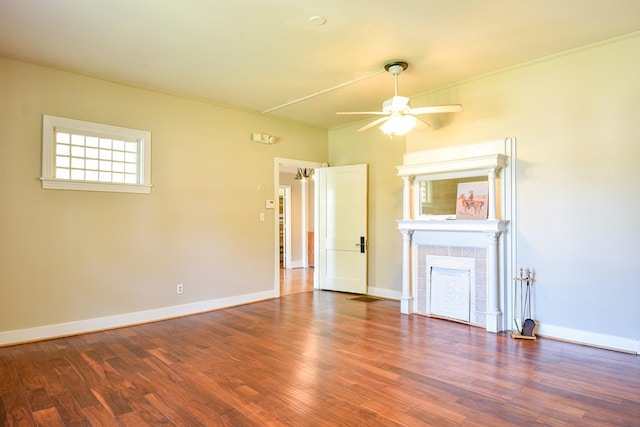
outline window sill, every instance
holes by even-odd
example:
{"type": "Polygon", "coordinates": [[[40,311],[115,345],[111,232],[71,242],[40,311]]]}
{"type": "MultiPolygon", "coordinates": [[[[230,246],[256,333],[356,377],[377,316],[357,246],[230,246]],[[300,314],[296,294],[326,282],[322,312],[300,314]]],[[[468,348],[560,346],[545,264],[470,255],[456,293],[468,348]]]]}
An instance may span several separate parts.
{"type": "Polygon", "coordinates": [[[42,189],[49,189],[73,190],[88,191],[115,192],[131,193],[150,194],[152,185],[138,184],[112,183],[94,182],[63,180],[47,178],[40,178],[42,183],[42,189]]]}

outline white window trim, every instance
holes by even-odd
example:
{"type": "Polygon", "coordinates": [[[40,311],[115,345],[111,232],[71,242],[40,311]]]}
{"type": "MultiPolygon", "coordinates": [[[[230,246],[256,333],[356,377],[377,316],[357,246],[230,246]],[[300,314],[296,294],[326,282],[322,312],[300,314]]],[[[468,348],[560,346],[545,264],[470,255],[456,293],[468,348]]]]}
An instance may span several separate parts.
{"type": "Polygon", "coordinates": [[[42,172],[41,181],[43,189],[56,189],[136,193],[151,193],[151,132],[78,120],[47,115],[43,115],[42,144],[42,172]],[[123,183],[113,183],[59,179],[55,179],[55,147],[54,134],[56,128],[62,128],[66,130],[76,130],[81,133],[88,132],[109,135],[110,137],[117,136],[136,139],[140,142],[140,165],[142,182],[137,184],[123,183]]]}

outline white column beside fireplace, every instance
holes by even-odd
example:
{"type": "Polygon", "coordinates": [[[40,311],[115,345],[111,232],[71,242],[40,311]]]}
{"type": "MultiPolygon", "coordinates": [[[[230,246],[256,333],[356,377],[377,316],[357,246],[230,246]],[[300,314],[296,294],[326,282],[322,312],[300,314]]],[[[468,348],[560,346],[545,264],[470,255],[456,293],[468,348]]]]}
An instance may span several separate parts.
{"type": "Polygon", "coordinates": [[[508,225],[512,210],[512,176],[508,159],[514,140],[508,139],[406,154],[402,166],[398,166],[398,174],[403,180],[403,219],[397,221],[403,240],[403,251],[401,312],[405,314],[414,313],[446,318],[482,327],[491,332],[498,332],[506,329],[504,312],[506,303],[507,272],[510,268],[508,256],[511,252],[508,225]],[[475,220],[455,220],[455,214],[424,214],[421,206],[425,199],[433,196],[420,194],[435,181],[482,177],[488,182],[487,219],[475,220]]]}

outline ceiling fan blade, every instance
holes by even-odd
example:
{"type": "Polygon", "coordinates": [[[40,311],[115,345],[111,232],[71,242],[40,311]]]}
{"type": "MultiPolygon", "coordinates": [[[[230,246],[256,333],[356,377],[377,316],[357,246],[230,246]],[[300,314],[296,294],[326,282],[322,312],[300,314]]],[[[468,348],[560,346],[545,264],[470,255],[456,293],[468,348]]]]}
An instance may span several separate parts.
{"type": "Polygon", "coordinates": [[[379,118],[362,127],[359,130],[358,128],[358,132],[362,132],[367,130],[379,124],[384,122],[390,118],[392,116],[389,116],[385,117],[379,118]]]}
{"type": "Polygon", "coordinates": [[[432,126],[431,124],[417,117],[415,117],[416,121],[416,128],[420,129],[424,129],[429,128],[432,126]]]}
{"type": "Polygon", "coordinates": [[[385,115],[389,113],[378,111],[374,111],[376,112],[336,112],[336,114],[341,115],[385,115]]]}
{"type": "Polygon", "coordinates": [[[462,105],[458,104],[452,104],[450,105],[432,106],[412,108],[409,113],[415,115],[423,114],[446,113],[454,112],[458,112],[462,111],[462,105]]]}

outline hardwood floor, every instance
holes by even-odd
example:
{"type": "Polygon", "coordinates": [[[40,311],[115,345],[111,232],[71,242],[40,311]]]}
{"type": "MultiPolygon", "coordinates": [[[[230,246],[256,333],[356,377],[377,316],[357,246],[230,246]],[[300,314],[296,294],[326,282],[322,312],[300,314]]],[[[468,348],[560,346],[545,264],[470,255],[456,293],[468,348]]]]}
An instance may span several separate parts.
{"type": "Polygon", "coordinates": [[[280,268],[280,295],[284,296],[296,293],[313,291],[313,278],[314,268],[304,268],[286,269],[280,268]]]}
{"type": "Polygon", "coordinates": [[[533,341],[511,339],[506,333],[492,334],[479,328],[426,317],[400,315],[398,301],[354,301],[354,295],[321,291],[296,293],[277,299],[160,322],[79,336],[0,348],[0,426],[128,426],[151,425],[202,426],[368,426],[471,425],[640,426],[640,357],[545,339],[533,341]]]}

